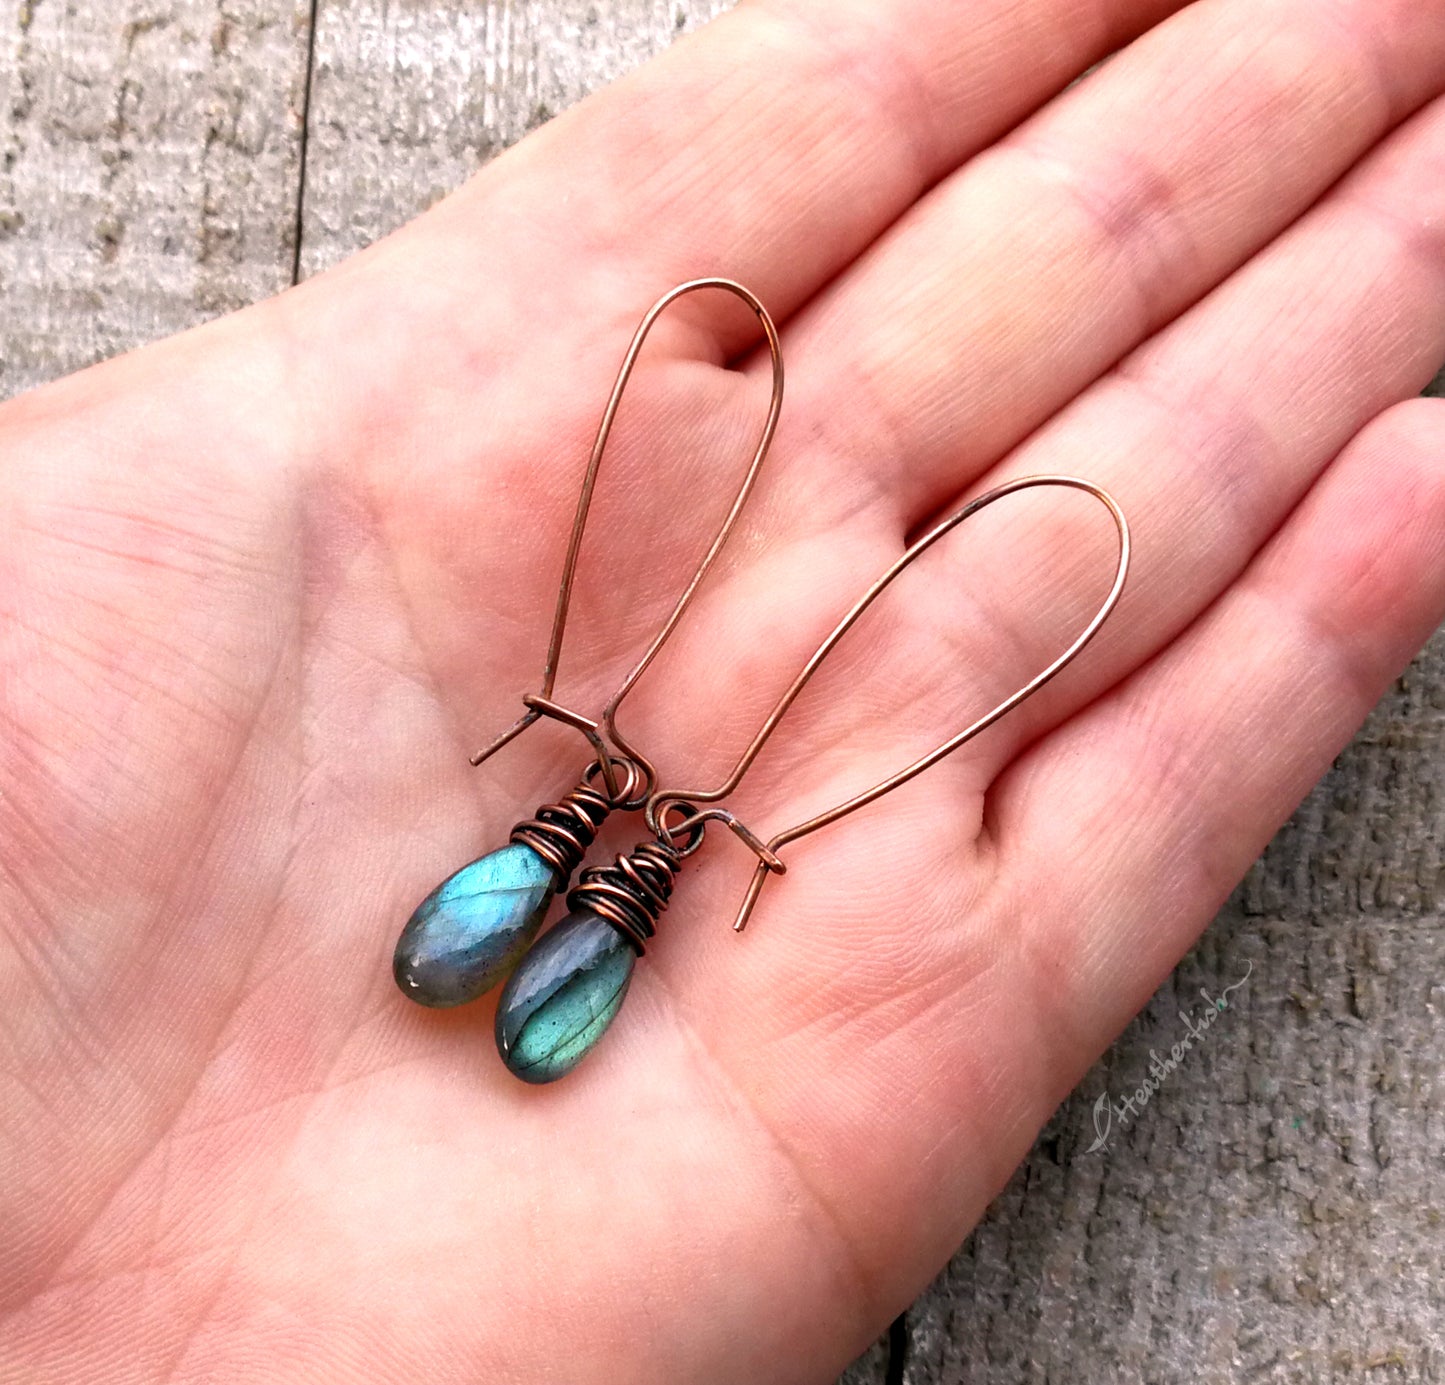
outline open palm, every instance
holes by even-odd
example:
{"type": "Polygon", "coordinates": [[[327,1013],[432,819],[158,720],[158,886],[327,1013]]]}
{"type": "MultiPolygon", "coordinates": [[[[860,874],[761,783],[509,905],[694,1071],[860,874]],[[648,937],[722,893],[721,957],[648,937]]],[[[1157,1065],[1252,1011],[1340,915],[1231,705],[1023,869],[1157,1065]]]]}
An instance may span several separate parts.
{"type": "MultiPolygon", "coordinates": [[[[293,294],[9,404],[1,416],[0,1031],[3,1047],[0,1381],[825,1381],[919,1288],[976,1220],[1056,1103],[1163,976],[1445,610],[1445,405],[1409,400],[1445,357],[1445,102],[1445,4],[1438,0],[1126,0],[1104,7],[1061,0],[760,0],[538,133],[408,230],[293,294]],[[620,1019],[587,1064],[554,1088],[524,1088],[501,1069],[490,1039],[492,1002],[438,1014],[405,1004],[388,971],[396,929],[432,884],[573,783],[587,756],[575,733],[538,728],[476,772],[465,763],[535,688],[573,502],[597,415],[637,316],[672,283],[709,273],[746,282],[781,321],[790,383],[776,448],[732,545],[625,718],[671,780],[717,779],[820,636],[929,518],[1008,475],[1070,470],[1113,490],[1136,532],[1131,588],[1089,653],[1014,716],[891,798],[795,846],[742,939],[727,929],[752,859],[722,831],[689,864],[620,1019]]],[[[765,836],[902,767],[1047,663],[1100,601],[1111,573],[1113,530],[1086,498],[1049,490],[1006,501],[927,555],[842,644],[746,781],[734,805],[765,836]]],[[[589,530],[558,693],[592,711],[645,645],[725,508],[765,409],[756,321],[720,294],[697,294],[662,322],[624,405],[589,530]]]]}

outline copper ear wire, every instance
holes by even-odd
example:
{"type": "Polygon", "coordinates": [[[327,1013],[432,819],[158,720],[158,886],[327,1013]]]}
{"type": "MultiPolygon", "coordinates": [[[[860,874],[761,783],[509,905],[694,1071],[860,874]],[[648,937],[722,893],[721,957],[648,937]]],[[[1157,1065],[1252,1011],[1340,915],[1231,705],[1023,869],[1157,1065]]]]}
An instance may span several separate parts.
{"type": "Polygon", "coordinates": [[[474,767],[481,764],[544,715],[582,731],[596,755],[605,786],[616,807],[641,807],[656,784],[655,766],[615,727],[615,712],[668,640],[729,536],[751,492],[774,438],[782,404],[784,377],[780,340],[772,319],[758,298],[743,286],[727,278],[709,277],[683,283],[662,296],[644,316],[628,348],[602,418],[584,477],[566,553],[540,692],[522,697],[527,710],[511,727],[470,758],[474,767]],[[606,704],[599,720],[591,719],[552,700],[574,584],[576,567],[599,469],[621,399],[643,345],[657,319],[676,299],[708,287],[724,290],[740,298],[757,315],[766,337],[772,362],[772,385],[768,414],[753,457],[727,515],[693,575],[655,638],[606,704]],[[639,794],[621,798],[615,770],[616,758],[602,739],[599,727],[604,725],[612,743],[640,768],[644,782],[639,794]]]}
{"type": "Polygon", "coordinates": [[[745,927],[768,875],[785,873],[786,867],[777,854],[780,848],[833,823],[871,803],[916,777],[981,733],[1044,686],[1084,650],[1117,605],[1127,578],[1131,547],[1128,523],[1116,500],[1101,487],[1079,478],[1055,474],[1024,477],[999,486],[970,501],[917,540],[871,585],[823,641],[771,711],[723,784],[712,790],[654,789],[644,809],[648,827],[671,846],[674,831],[686,829],[692,834],[683,855],[698,846],[703,822],[722,820],[760,859],[733,927],[738,932],[745,927]],[[764,843],[727,811],[716,807],[697,809],[695,804],[716,804],[735,790],[780,721],[830,651],[880,595],[913,562],[958,525],[1000,499],[1023,490],[1047,486],[1062,486],[1080,490],[1100,501],[1110,512],[1118,534],[1119,554],[1115,578],[1101,607],[1069,647],[1043,670],[949,740],[895,774],[828,810],[781,832],[764,843]],[[688,810],[677,830],[669,828],[668,814],[688,810]]]}

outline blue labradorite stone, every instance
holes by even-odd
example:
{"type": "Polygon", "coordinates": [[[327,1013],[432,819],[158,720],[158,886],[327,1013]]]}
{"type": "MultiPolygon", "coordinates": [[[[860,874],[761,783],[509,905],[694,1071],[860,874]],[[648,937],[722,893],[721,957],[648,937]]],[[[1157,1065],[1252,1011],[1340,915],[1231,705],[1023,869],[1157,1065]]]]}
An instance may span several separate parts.
{"type": "Polygon", "coordinates": [[[559,882],[553,868],[528,845],[514,843],[470,863],[441,883],[415,910],[398,940],[392,964],[397,985],[410,999],[432,1007],[450,1007],[476,999],[502,980],[537,933],[559,882]]]}
{"type": "Polygon", "coordinates": [[[536,1084],[549,1083],[567,1074],[589,1053],[619,1010],[629,984],[636,956],[632,947],[610,923],[588,910],[571,913],[532,948],[508,981],[499,1001],[495,1027],[498,1049],[508,1069],[522,1080],[536,1084]]]}

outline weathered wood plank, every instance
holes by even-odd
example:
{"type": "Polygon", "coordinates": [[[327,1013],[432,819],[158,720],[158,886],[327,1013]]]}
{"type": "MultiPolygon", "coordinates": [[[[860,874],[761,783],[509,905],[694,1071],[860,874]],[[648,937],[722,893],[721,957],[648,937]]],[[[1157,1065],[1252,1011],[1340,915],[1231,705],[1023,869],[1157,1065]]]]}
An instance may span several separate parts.
{"type": "Polygon", "coordinates": [[[309,7],[305,0],[124,0],[90,7],[53,0],[20,0],[9,7],[0,61],[0,392],[6,395],[274,292],[291,281],[309,7]]]}
{"type": "Polygon", "coordinates": [[[303,244],[303,273],[318,271],[397,226],[462,182],[479,165],[555,113],[655,54],[677,37],[729,7],[731,0],[486,0],[442,6],[401,5],[385,0],[322,0],[318,18],[303,244]]]}

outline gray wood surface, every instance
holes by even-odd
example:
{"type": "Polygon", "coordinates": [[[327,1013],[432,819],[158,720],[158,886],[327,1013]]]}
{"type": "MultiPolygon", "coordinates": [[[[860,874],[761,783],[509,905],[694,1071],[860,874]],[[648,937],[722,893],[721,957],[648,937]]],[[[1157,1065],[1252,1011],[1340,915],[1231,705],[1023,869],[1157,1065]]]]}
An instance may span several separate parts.
{"type": "Polygon", "coordinates": [[[7,394],[279,290],[291,281],[309,22],[304,0],[166,0],[162,3],[69,4],[64,0],[18,0],[0,23],[0,392],[7,394]]]}
{"type": "MultiPolygon", "coordinates": [[[[910,1314],[909,1385],[1117,1380],[1146,1382],[1445,1381],[1445,1153],[1445,640],[1436,638],[1256,867],[1211,931],[1055,1118],[988,1217],[910,1314]],[[1215,1026],[1139,1116],[1094,1153],[1096,1098],[1124,1096],[1185,1031],[1179,1012],[1202,1015],[1201,986],[1217,997],[1251,970],[1215,1026]]],[[[477,165],[550,115],[725,7],[721,0],[529,0],[450,4],[320,0],[313,27],[310,0],[118,0],[93,6],[59,0],[13,0],[0,24],[0,388],[5,395],[270,293],[375,239],[462,181],[477,165]]],[[[882,1385],[886,1356],[878,1347],[847,1372],[848,1385],[882,1385]]]]}

